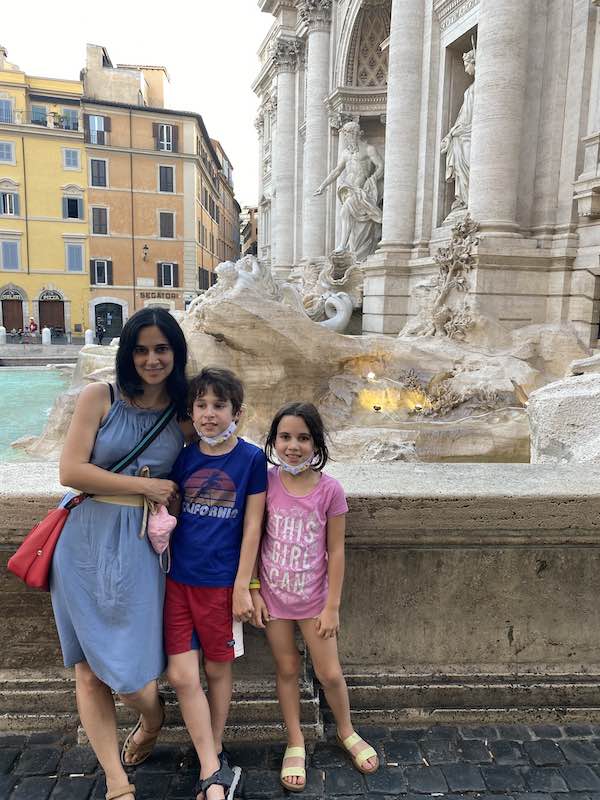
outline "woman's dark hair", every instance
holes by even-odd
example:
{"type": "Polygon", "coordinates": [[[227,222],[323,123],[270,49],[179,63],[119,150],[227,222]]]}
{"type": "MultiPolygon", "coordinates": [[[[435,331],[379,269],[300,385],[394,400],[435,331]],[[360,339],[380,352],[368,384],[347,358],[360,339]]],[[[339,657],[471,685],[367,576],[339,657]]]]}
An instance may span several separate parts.
{"type": "Polygon", "coordinates": [[[187,417],[186,401],[187,395],[187,381],[185,375],[185,368],[187,360],[187,345],[181,328],[169,311],[160,307],[148,307],[138,311],[129,318],[122,329],[116,359],[116,371],[117,383],[122,394],[131,399],[143,392],[142,381],[135,368],[133,358],[134,349],[137,344],[140,331],[145,327],[154,326],[158,327],[168,341],[173,351],[174,359],[173,369],[166,382],[166,386],[171,402],[176,406],[178,419],[187,417]]]}
{"type": "Polygon", "coordinates": [[[188,392],[188,411],[191,412],[195,400],[205,394],[210,388],[221,401],[231,401],[234,414],[240,413],[242,407],[244,395],[243,384],[232,371],[222,368],[206,367],[190,381],[188,392]]]}
{"type": "Polygon", "coordinates": [[[329,454],[325,439],[325,428],[321,417],[317,409],[312,403],[298,402],[293,402],[285,405],[278,410],[272,422],[265,444],[265,453],[268,461],[273,464],[278,463],[272,458],[279,425],[283,417],[288,416],[301,417],[306,424],[314,443],[315,460],[312,466],[315,470],[323,470],[329,458],[329,454]]]}

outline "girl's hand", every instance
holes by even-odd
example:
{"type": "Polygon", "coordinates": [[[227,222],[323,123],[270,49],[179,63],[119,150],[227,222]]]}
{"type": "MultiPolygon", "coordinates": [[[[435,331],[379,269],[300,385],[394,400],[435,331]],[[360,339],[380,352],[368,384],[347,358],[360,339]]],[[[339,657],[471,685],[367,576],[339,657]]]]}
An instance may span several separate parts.
{"type": "Polygon", "coordinates": [[[144,478],[140,478],[143,480],[142,489],[142,493],[151,501],[167,506],[178,496],[179,492],[178,484],[168,479],[144,478]]]}
{"type": "Polygon", "coordinates": [[[244,622],[250,622],[253,618],[254,612],[254,608],[249,589],[246,587],[239,587],[234,584],[232,600],[233,612],[234,619],[244,622]]]}
{"type": "Polygon", "coordinates": [[[264,629],[269,621],[270,619],[266,605],[259,590],[255,589],[250,591],[254,609],[252,623],[255,627],[264,629]]]}
{"type": "Polygon", "coordinates": [[[317,634],[322,638],[332,638],[336,636],[339,630],[339,614],[338,610],[325,607],[321,614],[317,616],[316,621],[317,634]]]}

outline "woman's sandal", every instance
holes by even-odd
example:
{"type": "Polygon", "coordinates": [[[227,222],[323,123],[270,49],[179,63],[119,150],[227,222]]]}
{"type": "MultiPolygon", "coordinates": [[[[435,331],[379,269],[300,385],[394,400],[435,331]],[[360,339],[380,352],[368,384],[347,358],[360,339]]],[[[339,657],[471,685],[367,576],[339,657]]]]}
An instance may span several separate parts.
{"type": "Polygon", "coordinates": [[[106,793],[105,800],[116,800],[120,798],[124,797],[129,794],[135,795],[136,790],[134,785],[130,784],[121,787],[106,793]]]}
{"type": "Polygon", "coordinates": [[[338,733],[336,736],[338,744],[350,757],[355,768],[363,774],[371,774],[377,771],[379,767],[379,761],[378,756],[374,748],[364,741],[358,733],[354,732],[343,741],[338,733]],[[375,767],[369,769],[364,767],[365,762],[371,758],[377,758],[377,763],[375,767]],[[358,742],[363,742],[366,746],[357,753],[352,753],[351,748],[355,746],[358,742]]]}
{"type": "Polygon", "coordinates": [[[121,762],[124,767],[134,767],[139,765],[145,761],[151,754],[165,721],[165,702],[163,696],[159,694],[159,702],[161,706],[163,715],[163,719],[160,725],[157,729],[151,730],[144,728],[142,714],[139,718],[138,721],[126,738],[121,751],[121,762]],[[149,740],[139,744],[134,741],[134,736],[140,728],[145,734],[152,736],[149,740]],[[127,761],[125,756],[129,756],[133,760],[127,761]]]}
{"type": "Polygon", "coordinates": [[[225,798],[229,797],[231,788],[235,781],[236,785],[240,776],[236,777],[232,769],[226,765],[222,765],[220,768],[207,778],[199,780],[194,789],[194,800],[195,800],[200,792],[205,799],[207,797],[206,792],[213,785],[221,785],[224,789],[225,798]]]}
{"type": "Polygon", "coordinates": [[[303,791],[306,787],[306,771],[305,766],[292,766],[286,767],[285,763],[287,759],[296,758],[301,758],[306,760],[305,746],[287,746],[282,761],[282,768],[280,774],[280,783],[287,791],[298,793],[303,791]],[[300,777],[304,779],[303,783],[297,784],[290,783],[285,779],[291,777],[300,777]]]}

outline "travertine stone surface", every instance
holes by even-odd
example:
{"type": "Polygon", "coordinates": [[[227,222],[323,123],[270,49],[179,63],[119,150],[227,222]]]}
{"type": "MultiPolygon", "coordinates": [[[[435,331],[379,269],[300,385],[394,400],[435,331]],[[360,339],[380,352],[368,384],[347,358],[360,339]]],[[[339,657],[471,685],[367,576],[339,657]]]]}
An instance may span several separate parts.
{"type": "Polygon", "coordinates": [[[382,242],[367,259],[362,331],[395,334],[419,312],[418,286],[435,274],[434,257],[438,247],[449,242],[453,222],[468,209],[487,239],[476,260],[471,307],[509,328],[566,321],[576,326],[583,342],[594,347],[598,337],[598,292],[594,282],[600,251],[600,6],[591,0],[368,0],[314,0],[298,3],[261,3],[263,12],[274,15],[272,29],[259,48],[260,70],[253,86],[263,109],[270,103],[278,80],[276,64],[271,64],[273,43],[282,35],[298,38],[308,49],[307,81],[298,74],[293,112],[295,139],[290,157],[270,159],[278,134],[265,127],[260,145],[261,174],[265,180],[260,192],[259,258],[270,261],[272,248],[294,236],[294,267],[307,258],[325,259],[340,242],[343,206],[330,189],[327,198],[312,197],[320,180],[334,169],[342,149],[338,130],[349,119],[359,123],[367,138],[386,157],[382,242]],[[277,208],[279,185],[289,197],[290,163],[293,167],[294,214],[277,208]],[[462,56],[476,47],[477,75],[474,85],[464,73],[462,56]],[[445,175],[456,185],[446,186],[445,175]]]}
{"type": "Polygon", "coordinates": [[[593,372],[556,381],[534,392],[529,399],[528,410],[531,432],[531,459],[533,463],[551,463],[555,464],[576,463],[585,464],[600,463],[600,374],[593,372]]]}
{"type": "MultiPolygon", "coordinates": [[[[332,463],[327,470],[341,481],[349,499],[346,572],[340,640],[341,657],[353,687],[361,719],[384,718],[386,713],[407,714],[409,709],[382,704],[394,696],[418,713],[446,706],[475,714],[492,696],[497,708],[508,709],[534,702],[549,707],[580,697],[574,702],[589,706],[591,694],[581,695],[581,686],[600,679],[600,631],[597,624],[597,575],[600,568],[600,466],[512,465],[465,465],[415,464],[344,465],[332,463]]],[[[60,676],[60,663],[47,595],[25,591],[0,569],[0,597],[2,602],[0,676],[5,681],[34,669],[50,678],[60,676]]],[[[60,494],[55,464],[0,466],[0,548],[5,558],[26,530],[60,494]]],[[[261,634],[250,635],[250,654],[240,666],[243,681],[268,679],[272,671],[261,634]]]]}
{"type": "MultiPolygon", "coordinates": [[[[362,429],[363,435],[355,451],[342,445],[334,456],[343,460],[370,460],[381,447],[381,428],[390,430],[390,435],[414,443],[416,459],[426,461],[528,461],[529,445],[528,419],[515,392],[515,384],[527,394],[566,373],[568,363],[588,354],[570,328],[558,326],[533,326],[512,332],[490,325],[486,319],[478,318],[469,333],[471,341],[463,342],[447,337],[390,338],[383,336],[343,336],[311,321],[305,314],[265,295],[265,284],[254,281],[251,274],[242,271],[234,285],[193,308],[181,319],[189,350],[188,374],[196,374],[203,366],[216,365],[232,368],[244,382],[246,394],[242,433],[261,443],[276,411],[284,403],[307,398],[318,405],[331,433],[362,429]]],[[[70,405],[59,400],[49,428],[40,445],[26,448],[34,456],[57,456],[72,409],[73,392],[70,405]]],[[[101,354],[99,362],[86,348],[82,352],[83,365],[76,372],[86,379],[107,378],[114,349],[101,354]]]]}

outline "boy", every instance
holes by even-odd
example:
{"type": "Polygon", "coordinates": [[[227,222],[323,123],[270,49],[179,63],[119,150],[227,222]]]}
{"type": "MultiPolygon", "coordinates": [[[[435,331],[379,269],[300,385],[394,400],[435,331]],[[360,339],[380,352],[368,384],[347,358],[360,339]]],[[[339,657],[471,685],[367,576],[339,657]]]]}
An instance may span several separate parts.
{"type": "Polygon", "coordinates": [[[226,369],[205,368],[190,382],[188,407],[200,441],[184,449],[175,463],[171,477],[179,485],[181,494],[179,522],[172,539],[172,566],[167,580],[164,621],[169,681],[176,691],[185,723],[201,763],[201,778],[218,775],[217,786],[206,788],[206,800],[217,800],[224,795],[221,786],[229,787],[228,797],[232,797],[241,772],[237,767],[232,776],[222,742],[232,694],[232,664],[236,642],[232,631],[232,617],[243,622],[252,620],[253,607],[249,586],[260,540],[266,493],[266,460],[262,450],[236,436],[235,431],[242,409],[244,387],[233,373],[226,369]],[[203,650],[203,662],[208,688],[208,704],[201,687],[198,664],[197,648],[203,650]]]}

